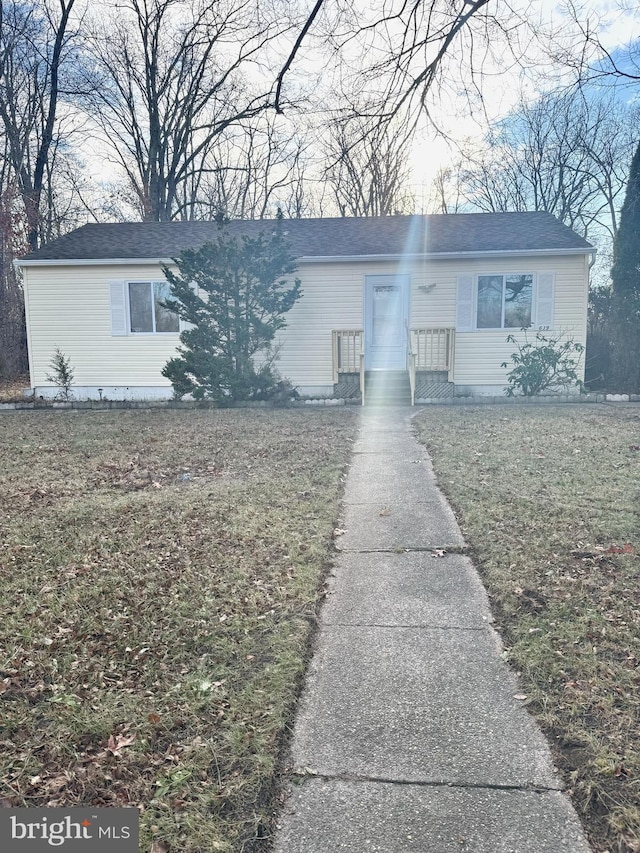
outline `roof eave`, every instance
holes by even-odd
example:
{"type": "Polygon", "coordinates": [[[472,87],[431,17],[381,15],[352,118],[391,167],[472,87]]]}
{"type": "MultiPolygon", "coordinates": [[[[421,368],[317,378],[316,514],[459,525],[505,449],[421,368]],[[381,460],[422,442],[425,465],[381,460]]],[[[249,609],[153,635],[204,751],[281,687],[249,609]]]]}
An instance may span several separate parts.
{"type": "MultiPolygon", "coordinates": [[[[435,259],[468,259],[477,257],[516,256],[538,256],[595,254],[597,250],[593,247],[501,250],[450,252],[440,252],[401,254],[381,254],[306,256],[297,257],[297,263],[312,263],[365,262],[369,261],[384,262],[392,262],[406,260],[435,259]]],[[[13,262],[16,267],[71,266],[89,266],[100,265],[104,266],[173,264],[173,258],[112,258],[60,259],[26,259],[17,259],[13,262]]]]}
{"type": "Polygon", "coordinates": [[[23,259],[15,259],[12,264],[16,267],[69,266],[110,266],[133,265],[147,265],[168,264],[172,263],[172,259],[154,258],[95,258],[53,259],[33,259],[25,258],[23,259]]]}
{"type": "Polygon", "coordinates": [[[583,247],[538,249],[496,250],[483,250],[448,252],[435,252],[404,254],[357,255],[341,256],[304,256],[297,258],[298,262],[307,263],[320,262],[394,261],[428,259],[469,259],[477,257],[516,256],[547,256],[563,254],[580,255],[595,254],[597,249],[592,247],[583,247]]]}

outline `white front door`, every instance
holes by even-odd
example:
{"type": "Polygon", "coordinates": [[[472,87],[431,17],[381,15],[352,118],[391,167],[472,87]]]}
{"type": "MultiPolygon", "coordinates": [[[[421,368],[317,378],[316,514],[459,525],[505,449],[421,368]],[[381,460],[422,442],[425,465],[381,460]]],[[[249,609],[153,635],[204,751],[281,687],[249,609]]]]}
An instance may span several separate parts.
{"type": "Polygon", "coordinates": [[[406,369],[409,301],[409,276],[373,275],[365,278],[365,369],[370,370],[402,370],[406,369]]]}

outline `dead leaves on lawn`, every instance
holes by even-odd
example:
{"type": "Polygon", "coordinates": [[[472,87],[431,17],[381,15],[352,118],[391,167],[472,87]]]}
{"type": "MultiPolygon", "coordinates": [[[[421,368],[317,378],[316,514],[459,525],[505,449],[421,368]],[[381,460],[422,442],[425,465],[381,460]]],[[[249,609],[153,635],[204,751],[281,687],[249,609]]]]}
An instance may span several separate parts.
{"type": "Polygon", "coordinates": [[[602,559],[612,555],[636,555],[637,551],[631,543],[626,542],[620,545],[614,543],[606,547],[598,545],[594,546],[585,546],[584,548],[574,549],[569,552],[571,556],[582,559],[602,559]]]}
{"type": "Polygon", "coordinates": [[[120,757],[122,754],[122,749],[133,744],[136,738],[135,733],[131,735],[125,735],[121,734],[115,735],[110,735],[105,749],[105,753],[108,753],[116,757],[120,757]]]}
{"type": "Polygon", "coordinates": [[[269,815],[274,761],[290,718],[339,505],[340,481],[356,423],[349,413],[193,412],[185,413],[118,412],[65,418],[45,414],[29,421],[29,434],[21,417],[5,420],[0,442],[0,489],[8,508],[0,551],[9,618],[0,626],[8,656],[0,676],[0,698],[11,735],[0,743],[0,772],[8,805],[133,806],[142,808],[141,849],[144,853],[200,849],[185,827],[196,826],[207,835],[206,849],[242,850],[255,830],[254,817],[269,815]],[[188,816],[183,823],[164,818],[180,812],[188,816]],[[33,448],[21,456],[15,449],[27,444],[33,448]],[[51,452],[37,450],[46,439],[51,452]]]}

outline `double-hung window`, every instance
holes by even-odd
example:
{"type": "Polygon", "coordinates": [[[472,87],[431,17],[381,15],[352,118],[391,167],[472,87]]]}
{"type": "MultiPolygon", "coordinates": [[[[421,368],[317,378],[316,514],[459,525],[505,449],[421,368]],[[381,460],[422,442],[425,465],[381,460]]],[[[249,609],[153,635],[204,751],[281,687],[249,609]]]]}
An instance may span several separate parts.
{"type": "Polygon", "coordinates": [[[149,281],[131,281],[127,283],[128,292],[129,326],[131,333],[176,333],[180,331],[178,315],[165,307],[162,303],[172,296],[170,286],[167,282],[149,281]]]}
{"type": "Polygon", "coordinates": [[[554,328],[555,273],[551,271],[510,273],[463,273],[457,276],[456,301],[456,329],[460,332],[486,331],[507,329],[514,330],[533,327],[539,330],[546,330],[554,328]]]}
{"type": "Polygon", "coordinates": [[[511,274],[479,275],[477,281],[476,329],[514,329],[529,328],[532,323],[533,273],[511,274]]]}

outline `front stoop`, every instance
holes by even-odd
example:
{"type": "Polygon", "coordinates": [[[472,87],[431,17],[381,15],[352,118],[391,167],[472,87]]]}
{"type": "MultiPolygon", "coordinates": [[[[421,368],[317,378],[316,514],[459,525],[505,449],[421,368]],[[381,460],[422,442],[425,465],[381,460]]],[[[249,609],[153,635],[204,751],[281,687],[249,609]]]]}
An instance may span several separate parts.
{"type": "MultiPolygon", "coordinates": [[[[367,405],[410,405],[411,399],[409,376],[408,371],[368,371],[365,375],[365,401],[367,405]]],[[[426,400],[444,400],[454,398],[454,383],[449,382],[446,371],[421,371],[416,374],[415,402],[426,400]]],[[[334,386],[334,398],[355,401],[360,400],[360,375],[356,373],[340,373],[338,381],[334,386]]]]}
{"type": "Polygon", "coordinates": [[[411,405],[411,397],[408,371],[392,371],[383,370],[379,371],[368,371],[365,375],[365,405],[411,405]]]}
{"type": "Polygon", "coordinates": [[[361,395],[360,388],[360,373],[340,373],[338,376],[338,382],[334,384],[334,398],[349,400],[359,400],[361,395]]]}

